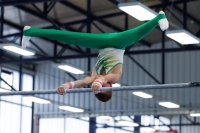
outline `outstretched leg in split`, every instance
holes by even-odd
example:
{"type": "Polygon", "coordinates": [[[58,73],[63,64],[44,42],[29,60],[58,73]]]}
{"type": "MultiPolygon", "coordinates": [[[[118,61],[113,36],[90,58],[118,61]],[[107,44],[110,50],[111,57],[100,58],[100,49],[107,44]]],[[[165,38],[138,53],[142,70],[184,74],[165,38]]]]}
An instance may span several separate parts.
{"type": "Polygon", "coordinates": [[[156,17],[149,21],[139,26],[132,29],[121,32],[114,33],[110,33],[96,34],[90,33],[74,32],[61,30],[47,29],[34,28],[29,26],[25,26],[23,34],[23,36],[22,45],[24,49],[26,45],[26,43],[30,38],[31,37],[42,37],[63,42],[67,44],[72,44],[87,48],[98,48],[96,49],[110,48],[125,49],[125,47],[129,46],[135,43],[140,40],[154,29],[159,23],[161,30],[166,30],[168,27],[168,22],[164,13],[164,12],[161,11],[156,17]]]}

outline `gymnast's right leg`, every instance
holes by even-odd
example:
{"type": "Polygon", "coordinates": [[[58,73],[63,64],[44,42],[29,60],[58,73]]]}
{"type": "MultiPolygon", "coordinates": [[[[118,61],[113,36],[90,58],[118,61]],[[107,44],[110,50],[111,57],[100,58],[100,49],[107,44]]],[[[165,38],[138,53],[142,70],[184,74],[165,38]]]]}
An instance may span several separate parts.
{"type": "Polygon", "coordinates": [[[25,48],[26,46],[26,42],[29,41],[30,37],[42,37],[47,38],[52,40],[56,40],[64,43],[67,45],[74,44],[72,45],[76,45],[87,48],[95,48],[99,49],[103,47],[106,47],[104,46],[108,44],[106,43],[108,34],[98,34],[79,32],[75,32],[64,30],[46,29],[36,28],[28,26],[25,26],[23,32],[22,47],[25,48]]]}

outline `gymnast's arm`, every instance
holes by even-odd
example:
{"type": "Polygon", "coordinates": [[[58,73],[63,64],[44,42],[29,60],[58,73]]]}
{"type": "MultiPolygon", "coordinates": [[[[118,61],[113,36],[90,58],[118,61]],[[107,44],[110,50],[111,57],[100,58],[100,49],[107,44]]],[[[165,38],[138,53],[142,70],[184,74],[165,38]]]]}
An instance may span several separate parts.
{"type": "Polygon", "coordinates": [[[98,76],[97,75],[95,71],[96,70],[93,70],[92,75],[89,77],[87,77],[83,79],[74,81],[75,82],[68,82],[62,85],[57,88],[57,93],[61,95],[65,95],[66,93],[66,89],[80,88],[85,86],[90,85],[94,82],[95,78],[96,80],[98,76]]]}
{"type": "Polygon", "coordinates": [[[99,92],[101,87],[105,84],[109,82],[110,83],[114,83],[118,82],[118,81],[120,78],[122,74],[122,64],[120,64],[116,66],[106,75],[103,75],[99,77],[93,82],[92,87],[93,92],[99,92]]]}

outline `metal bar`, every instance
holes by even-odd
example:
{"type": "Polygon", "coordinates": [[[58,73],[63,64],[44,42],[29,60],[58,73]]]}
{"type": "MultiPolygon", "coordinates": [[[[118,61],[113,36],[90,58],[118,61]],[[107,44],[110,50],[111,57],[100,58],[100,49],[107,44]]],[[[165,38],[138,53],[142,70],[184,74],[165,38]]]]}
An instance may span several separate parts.
{"type": "Polygon", "coordinates": [[[29,41],[41,52],[45,55],[49,55],[35,43],[31,40],[29,41]]]}
{"type": "Polygon", "coordinates": [[[88,116],[91,117],[105,115],[114,116],[129,115],[163,115],[178,115],[187,114],[187,115],[191,113],[190,109],[191,110],[195,110],[199,111],[200,109],[200,107],[182,107],[177,109],[177,108],[172,109],[160,108],[155,109],[153,106],[152,108],[144,109],[128,109],[126,108],[122,109],[118,109],[100,110],[98,109],[94,110],[90,110],[86,109],[85,112],[81,113],[77,113],[63,112],[56,112],[58,113],[52,112],[47,112],[37,113],[37,115],[49,116],[50,115],[64,115],[76,117],[84,117],[88,116]]]}
{"type": "Polygon", "coordinates": [[[57,41],[54,41],[54,55],[56,58],[57,54],[57,41]]]}
{"type": "MultiPolygon", "coordinates": [[[[31,117],[31,133],[34,133],[34,108],[35,110],[34,102],[32,102],[32,106],[31,117]]],[[[33,76],[33,90],[35,90],[35,76],[33,76]]]]}
{"type": "Polygon", "coordinates": [[[183,24],[183,22],[171,11],[167,8],[166,9],[169,13],[170,11],[170,15],[171,15],[181,24],[183,24]]]}
{"type": "MultiPolygon", "coordinates": [[[[87,11],[84,10],[78,7],[67,1],[62,1],[59,3],[61,3],[66,6],[71,8],[76,11],[86,16],[87,16],[87,11]]],[[[114,30],[119,31],[123,31],[121,29],[117,27],[112,25],[112,24],[107,23],[106,21],[100,20],[101,21],[97,21],[104,25],[110,28],[111,26],[114,30]]],[[[91,16],[91,21],[92,19],[92,18],[96,18],[96,15],[95,17],[92,13],[90,16],[91,16]]]]}
{"type": "Polygon", "coordinates": [[[183,7],[183,28],[187,30],[187,1],[189,0],[184,0],[183,7]]]}
{"type": "Polygon", "coordinates": [[[57,56],[61,56],[65,51],[67,48],[68,47],[64,47],[58,52],[57,56]]]}
{"type": "MultiPolygon", "coordinates": [[[[22,63],[20,61],[19,66],[19,91],[22,91],[22,63]]],[[[22,56],[20,56],[20,59],[22,59],[22,56]]]]}
{"type": "MultiPolygon", "coordinates": [[[[0,38],[2,38],[3,37],[3,33],[4,29],[3,30],[4,20],[4,7],[1,7],[1,11],[0,22],[0,38]]],[[[0,60],[2,60],[3,56],[3,50],[0,50],[0,60]]]]}
{"type": "Polygon", "coordinates": [[[52,2],[48,7],[46,14],[48,14],[49,13],[56,3],[57,2],[52,2]]]}
{"type": "Polygon", "coordinates": [[[160,117],[155,117],[164,125],[166,125],[171,131],[172,127],[171,126],[166,124],[160,119],[158,118],[160,117]]]}
{"type": "Polygon", "coordinates": [[[83,23],[82,23],[80,27],[79,27],[77,31],[82,31],[84,27],[85,27],[87,23],[85,22],[83,23]]]}
{"type": "MultiPolygon", "coordinates": [[[[102,91],[107,90],[118,91],[122,91],[135,90],[139,90],[156,89],[165,89],[178,88],[195,87],[200,87],[200,82],[192,82],[188,83],[184,83],[170,84],[151,85],[132,86],[113,87],[105,87],[100,90],[102,91]]],[[[56,94],[56,90],[44,90],[42,91],[24,91],[8,92],[4,92],[0,93],[0,96],[17,95],[26,95],[43,94],[56,94]]],[[[91,89],[92,88],[80,88],[82,89],[78,89],[66,90],[67,93],[73,93],[88,92],[92,92],[91,89]]]]}
{"type": "Polygon", "coordinates": [[[54,24],[53,25],[56,29],[60,29],[60,27],[56,25],[58,24],[52,20],[45,15],[35,4],[32,4],[33,7],[45,18],[46,18],[46,21],[47,19],[50,23],[54,24]]]}
{"type": "MultiPolygon", "coordinates": [[[[64,28],[63,24],[58,21],[57,20],[48,18],[47,16],[42,13],[44,12],[39,11],[41,10],[37,8],[39,7],[33,6],[41,13],[36,12],[33,10],[29,8],[22,6],[14,6],[17,7],[19,9],[31,14],[39,18],[48,22],[52,23],[54,26],[55,27],[60,28],[57,26],[63,27],[64,28]]],[[[71,28],[67,28],[70,30],[71,30],[71,28]]],[[[51,27],[53,28],[52,25],[51,27]]]]}
{"type": "Polygon", "coordinates": [[[6,84],[13,90],[16,91],[16,89],[13,89],[15,88],[8,83],[1,77],[0,76],[0,80],[1,80],[6,84]]]}
{"type": "MultiPolygon", "coordinates": [[[[162,80],[161,78],[162,84],[165,84],[165,53],[162,53],[162,55],[161,59],[162,57],[161,62],[161,70],[162,76],[161,74],[162,80]]],[[[165,31],[162,31],[162,48],[164,51],[165,47],[165,31]]],[[[165,1],[163,0],[162,1],[162,10],[165,11],[165,6],[166,8],[165,4],[165,1]]]]}
{"type": "MultiPolygon", "coordinates": [[[[176,0],[178,1],[167,1],[165,2],[165,6],[169,6],[173,3],[175,5],[184,3],[183,2],[183,0],[178,0],[180,1],[176,0]]],[[[147,6],[150,8],[156,8],[161,7],[164,5],[162,4],[156,4],[158,5],[147,6]]],[[[118,5],[120,2],[116,0],[109,0],[110,2],[116,5],[118,5]]],[[[200,0],[191,0],[187,2],[193,2],[198,1],[200,0]]]]}
{"type": "Polygon", "coordinates": [[[15,5],[19,5],[33,3],[45,2],[52,1],[63,1],[61,0],[13,0],[11,1],[1,1],[0,3],[0,7],[6,6],[10,6],[13,5],[11,6],[15,5]]]}
{"type": "MultiPolygon", "coordinates": [[[[5,19],[4,18],[4,23],[11,26],[12,27],[13,27],[21,31],[21,29],[22,31],[24,27],[20,25],[5,19]]],[[[21,32],[17,33],[20,35],[21,35],[21,32]]]]}
{"type": "Polygon", "coordinates": [[[117,0],[109,0],[110,2],[116,5],[119,3],[117,0]]]}
{"type": "MultiPolygon", "coordinates": [[[[87,24],[87,22],[83,22],[85,23],[82,23],[80,27],[79,27],[77,31],[82,31],[87,24]]],[[[83,51],[81,47],[76,45],[74,46],[80,51],[85,54],[88,54],[84,51],[83,51]]]]}
{"type": "MultiPolygon", "coordinates": [[[[22,63],[19,63],[19,91],[22,91],[22,63]]],[[[21,133],[22,129],[22,106],[19,107],[21,108],[20,115],[20,129],[19,127],[20,133],[21,133]]],[[[23,56],[20,56],[20,60],[22,57],[23,56]]]]}
{"type": "Polygon", "coordinates": [[[16,42],[17,40],[17,38],[18,40],[20,36],[16,36],[10,41],[12,42],[16,42]]]}
{"type": "MultiPolygon", "coordinates": [[[[171,12],[170,13],[179,23],[183,25],[183,22],[171,11],[167,8],[165,9],[169,11],[167,12],[171,12]]],[[[176,42],[176,43],[181,49],[183,47],[180,43],[176,42]]],[[[192,33],[190,30],[189,31],[192,33]]]]}
{"type": "Polygon", "coordinates": [[[179,118],[179,133],[182,133],[182,115],[180,115],[179,118]]]}
{"type": "MultiPolygon", "coordinates": [[[[200,21],[192,16],[188,14],[187,13],[187,18],[188,18],[194,21],[194,25],[195,24],[198,26],[200,26],[200,21]]],[[[176,6],[175,4],[173,9],[175,9],[179,14],[184,15],[183,11],[184,13],[184,11],[180,9],[177,5],[176,6]]],[[[187,2],[187,3],[191,2],[191,0],[187,2]]]]}
{"type": "Polygon", "coordinates": [[[30,108],[32,107],[22,104],[18,103],[5,100],[1,99],[0,100],[0,101],[12,104],[24,107],[30,108]]]}
{"type": "Polygon", "coordinates": [[[76,76],[74,76],[70,73],[66,72],[73,80],[78,80],[74,77],[76,76]]]}
{"type": "MultiPolygon", "coordinates": [[[[181,124],[181,126],[199,126],[200,124],[181,124]]],[[[124,127],[129,127],[127,126],[112,126],[106,125],[109,127],[117,128],[124,127]]],[[[166,128],[166,125],[151,125],[151,127],[157,126],[161,127],[165,126],[166,128]]],[[[180,124],[170,124],[170,126],[180,126],[180,124]]],[[[139,125],[139,127],[148,127],[150,126],[139,125]]],[[[181,133],[180,130],[179,133],[181,133]]],[[[138,133],[138,132],[137,131],[137,133],[138,133]]]]}
{"type": "MultiPolygon", "coordinates": [[[[116,12],[118,13],[113,13],[104,15],[96,16],[91,18],[92,21],[105,19],[108,18],[115,17],[117,15],[118,16],[126,14],[123,12],[116,12]]],[[[88,20],[86,19],[82,19],[80,20],[69,22],[67,22],[62,25],[67,26],[68,26],[76,24],[82,23],[88,20]]]]}
{"type": "Polygon", "coordinates": [[[200,38],[200,30],[198,30],[198,33],[197,31],[196,36],[200,38]]]}
{"type": "Polygon", "coordinates": [[[102,33],[105,33],[97,24],[93,22],[92,24],[102,33]]]}
{"type": "MultiPolygon", "coordinates": [[[[134,116],[134,122],[135,122],[139,124],[141,124],[141,116],[134,116]]],[[[134,132],[140,132],[140,126],[136,127],[134,127],[134,132]]]]}
{"type": "MultiPolygon", "coordinates": [[[[91,24],[92,20],[91,19],[92,16],[91,11],[91,0],[87,0],[87,33],[90,33],[91,31],[91,24]]],[[[89,63],[87,64],[88,70],[86,71],[90,72],[91,70],[91,66],[90,68],[91,62],[91,58],[88,56],[87,62],[89,63]]],[[[86,51],[87,54],[91,54],[91,49],[87,48],[86,51]]]]}
{"type": "Polygon", "coordinates": [[[130,55],[127,56],[135,63],[145,72],[156,82],[159,84],[161,84],[161,82],[159,81],[149,72],[140,64],[130,55]]]}
{"type": "Polygon", "coordinates": [[[16,33],[5,35],[1,38],[7,38],[15,36],[20,36],[21,35],[21,31],[20,33],[16,33]]]}
{"type": "Polygon", "coordinates": [[[183,115],[186,119],[192,123],[196,123],[193,121],[185,115],[183,115]]]}
{"type": "Polygon", "coordinates": [[[4,19],[4,7],[1,7],[1,12],[0,25],[0,38],[4,37],[3,36],[3,33],[4,29],[3,31],[4,19]]]}
{"type": "MultiPolygon", "coordinates": [[[[183,0],[178,0],[180,1],[173,1],[165,2],[165,6],[169,6],[173,3],[175,5],[182,4],[183,2],[183,0]]],[[[151,8],[155,8],[162,7],[162,4],[158,4],[156,5],[148,6],[151,8]]],[[[198,1],[200,0],[191,0],[187,2],[193,2],[198,1]]]]}
{"type": "MultiPolygon", "coordinates": [[[[9,60],[1,60],[0,63],[8,63],[25,62],[29,62],[40,61],[55,60],[55,59],[58,60],[58,59],[60,60],[73,59],[80,58],[97,57],[98,55],[96,52],[95,54],[75,55],[71,55],[52,57],[53,56],[48,57],[34,58],[19,59],[9,60]]],[[[185,49],[177,48],[162,49],[148,50],[143,50],[131,51],[125,52],[125,55],[130,55],[130,54],[134,55],[143,54],[150,54],[163,53],[178,52],[195,51],[199,51],[200,49],[200,48],[196,47],[194,48],[189,48],[185,49]]]]}
{"type": "Polygon", "coordinates": [[[124,27],[125,25],[125,30],[128,30],[128,14],[125,14],[125,24],[124,27]]]}
{"type": "MultiPolygon", "coordinates": [[[[91,31],[91,24],[92,20],[91,19],[91,0],[87,0],[87,33],[90,33],[91,31]]],[[[97,129],[96,124],[96,117],[90,117],[89,120],[89,133],[96,133],[96,127],[97,129]]],[[[91,70],[91,59],[89,56],[87,59],[87,71],[90,72],[91,70]]],[[[90,54],[91,53],[91,49],[87,48],[86,51],[87,54],[90,54]]],[[[90,103],[90,109],[91,107],[91,102],[90,103]]],[[[91,101],[91,100],[90,98],[89,101],[91,101]]]]}
{"type": "Polygon", "coordinates": [[[43,4],[43,13],[46,14],[47,14],[48,3],[46,2],[44,3],[43,4]]]}
{"type": "Polygon", "coordinates": [[[90,117],[89,120],[89,133],[96,133],[96,127],[97,129],[96,124],[96,117],[90,117]]]}
{"type": "MultiPolygon", "coordinates": [[[[162,64],[162,70],[161,68],[162,72],[162,84],[166,83],[165,82],[165,53],[162,53],[162,62],[161,60],[162,64]]],[[[163,30],[162,35],[162,48],[164,51],[165,47],[165,33],[163,30]]]]}

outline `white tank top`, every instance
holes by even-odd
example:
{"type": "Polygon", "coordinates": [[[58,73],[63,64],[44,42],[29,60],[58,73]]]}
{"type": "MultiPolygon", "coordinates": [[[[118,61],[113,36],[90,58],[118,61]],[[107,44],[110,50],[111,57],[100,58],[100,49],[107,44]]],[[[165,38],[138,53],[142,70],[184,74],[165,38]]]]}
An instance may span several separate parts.
{"type": "Polygon", "coordinates": [[[104,71],[107,75],[111,69],[112,70],[115,66],[119,64],[123,64],[123,60],[124,52],[125,50],[118,49],[114,48],[104,48],[106,49],[101,49],[99,52],[99,54],[97,58],[98,59],[95,66],[96,72],[99,75],[101,75],[104,71]]]}

